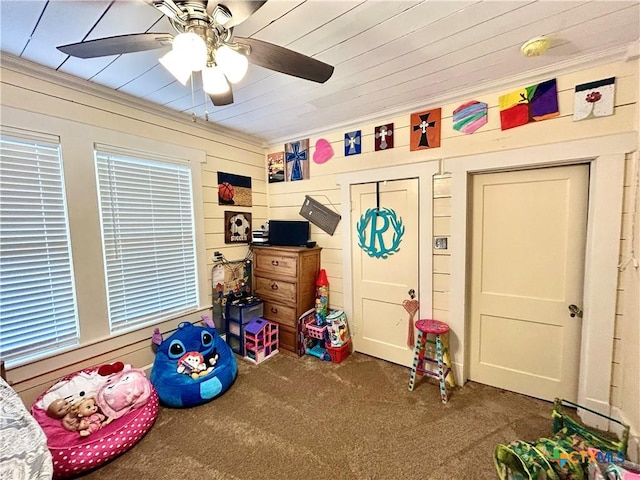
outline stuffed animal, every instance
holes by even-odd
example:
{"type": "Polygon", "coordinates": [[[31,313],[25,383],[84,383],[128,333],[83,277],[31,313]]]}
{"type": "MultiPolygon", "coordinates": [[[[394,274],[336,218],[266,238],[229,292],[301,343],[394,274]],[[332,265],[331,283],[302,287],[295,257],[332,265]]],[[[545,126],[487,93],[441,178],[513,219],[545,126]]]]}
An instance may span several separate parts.
{"type": "Polygon", "coordinates": [[[179,359],[177,368],[177,372],[189,375],[194,379],[209,374],[214,368],[214,366],[208,366],[203,355],[198,352],[188,352],[179,359]]]}
{"type": "Polygon", "coordinates": [[[105,415],[99,413],[97,404],[94,398],[82,399],[77,405],[72,406],[71,412],[75,414],[78,418],[87,422],[85,428],[79,428],[79,432],[82,437],[87,436],[101,428],[105,419],[105,415]]]}
{"type": "Polygon", "coordinates": [[[180,323],[177,330],[164,341],[159,329],[154,330],[152,341],[157,347],[156,356],[150,378],[157,391],[161,401],[166,405],[173,407],[189,407],[204,403],[223,393],[231,386],[237,375],[237,365],[233,352],[224,340],[218,335],[213,322],[209,317],[203,317],[204,327],[187,322],[180,323]]]}
{"type": "Polygon", "coordinates": [[[110,422],[123,416],[132,410],[146,404],[151,395],[151,385],[142,369],[135,368],[131,368],[110,376],[104,384],[98,391],[96,398],[96,402],[100,409],[108,418],[105,424],[111,423],[110,422]]]}

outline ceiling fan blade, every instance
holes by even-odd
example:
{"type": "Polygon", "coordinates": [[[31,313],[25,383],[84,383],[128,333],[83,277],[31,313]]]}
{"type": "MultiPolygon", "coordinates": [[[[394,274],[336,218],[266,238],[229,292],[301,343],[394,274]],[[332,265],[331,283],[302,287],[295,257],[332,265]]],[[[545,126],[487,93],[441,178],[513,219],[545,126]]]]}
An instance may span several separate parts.
{"type": "Polygon", "coordinates": [[[91,58],[136,52],[155,49],[170,45],[173,38],[171,34],[166,33],[162,34],[154,33],[141,33],[108,37],[65,45],[56,47],[62,52],[75,57],[84,58],[91,58]]]}
{"type": "Polygon", "coordinates": [[[334,71],[334,67],[311,57],[301,54],[289,49],[267,42],[251,38],[236,37],[234,41],[251,46],[251,54],[248,56],[249,62],[263,67],[272,70],[319,83],[324,83],[330,78],[334,71]]]}
{"type": "Polygon", "coordinates": [[[266,3],[266,1],[259,1],[229,0],[222,2],[220,2],[209,0],[207,6],[207,13],[210,15],[214,14],[215,8],[219,4],[230,12],[232,18],[228,22],[224,23],[224,27],[228,29],[241,23],[244,21],[254,13],[266,3]]]}
{"type": "Polygon", "coordinates": [[[232,89],[230,84],[229,89],[226,93],[218,94],[209,94],[211,100],[214,106],[220,106],[229,105],[233,103],[233,94],[232,89]]]}

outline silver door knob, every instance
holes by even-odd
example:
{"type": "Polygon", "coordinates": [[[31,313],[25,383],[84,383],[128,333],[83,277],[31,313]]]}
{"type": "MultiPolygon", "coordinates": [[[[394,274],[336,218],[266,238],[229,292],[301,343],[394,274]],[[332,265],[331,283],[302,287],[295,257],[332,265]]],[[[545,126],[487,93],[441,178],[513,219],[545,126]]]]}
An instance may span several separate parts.
{"type": "Polygon", "coordinates": [[[569,312],[570,310],[570,315],[572,318],[578,316],[576,317],[582,318],[583,316],[583,311],[578,307],[574,304],[572,304],[568,306],[569,312]]]}

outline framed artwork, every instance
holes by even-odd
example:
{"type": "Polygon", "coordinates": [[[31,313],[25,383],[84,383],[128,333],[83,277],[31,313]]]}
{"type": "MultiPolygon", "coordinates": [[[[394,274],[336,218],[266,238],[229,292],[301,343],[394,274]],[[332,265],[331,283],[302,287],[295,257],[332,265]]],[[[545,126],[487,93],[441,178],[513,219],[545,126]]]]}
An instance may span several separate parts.
{"type": "Polygon", "coordinates": [[[394,124],[390,123],[382,126],[375,127],[374,150],[376,151],[385,150],[393,148],[394,144],[394,139],[393,135],[394,124]]]}
{"type": "Polygon", "coordinates": [[[344,155],[346,156],[357,155],[361,153],[361,130],[345,133],[344,140],[344,155]]]}
{"type": "Polygon", "coordinates": [[[285,182],[285,169],[284,152],[277,152],[275,153],[271,153],[267,155],[268,184],[269,183],[285,182]]]}
{"type": "Polygon", "coordinates": [[[230,211],[224,211],[224,230],[225,244],[236,243],[249,243],[251,236],[251,213],[230,211]]]}
{"type": "Polygon", "coordinates": [[[419,112],[411,114],[410,125],[410,151],[415,151],[425,149],[440,147],[441,133],[441,108],[419,112]]]}
{"type": "Polygon", "coordinates": [[[487,123],[488,119],[488,105],[485,103],[472,100],[460,106],[453,111],[453,129],[465,134],[472,134],[487,123]]]}
{"type": "Polygon", "coordinates": [[[576,85],[574,96],[574,113],[573,120],[578,121],[613,115],[614,111],[615,81],[615,76],[602,80],[576,85]]]}
{"type": "Polygon", "coordinates": [[[530,123],[557,117],[559,113],[557,88],[556,79],[552,79],[544,82],[505,94],[499,97],[499,105],[501,125],[501,130],[505,130],[530,123]]]}
{"type": "Polygon", "coordinates": [[[251,177],[220,172],[218,172],[218,200],[220,205],[248,206],[252,206],[252,181],[251,177]]]}
{"type": "Polygon", "coordinates": [[[296,181],[310,178],[309,169],[309,139],[305,139],[288,143],[285,144],[286,177],[286,181],[296,181]]]}

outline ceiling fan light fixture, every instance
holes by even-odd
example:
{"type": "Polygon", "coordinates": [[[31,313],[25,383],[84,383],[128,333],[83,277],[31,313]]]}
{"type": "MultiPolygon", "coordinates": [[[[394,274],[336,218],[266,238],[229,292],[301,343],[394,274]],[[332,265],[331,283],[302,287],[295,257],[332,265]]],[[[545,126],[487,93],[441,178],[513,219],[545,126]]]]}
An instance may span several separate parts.
{"type": "Polygon", "coordinates": [[[243,79],[248,69],[248,60],[246,56],[225,45],[222,45],[216,49],[215,54],[216,63],[222,70],[230,82],[235,84],[243,79]]]}
{"type": "Polygon", "coordinates": [[[187,83],[192,71],[176,51],[172,50],[159,59],[159,61],[178,81],[184,85],[187,83]]]}
{"type": "Polygon", "coordinates": [[[173,47],[172,51],[176,53],[188,67],[193,71],[199,71],[205,68],[207,59],[207,47],[205,42],[200,36],[193,32],[188,32],[184,33],[181,33],[175,36],[173,42],[173,47]]]}
{"type": "Polygon", "coordinates": [[[218,66],[215,65],[210,67],[205,67],[202,71],[203,90],[210,94],[221,94],[229,91],[229,85],[222,69],[218,66]]]}

